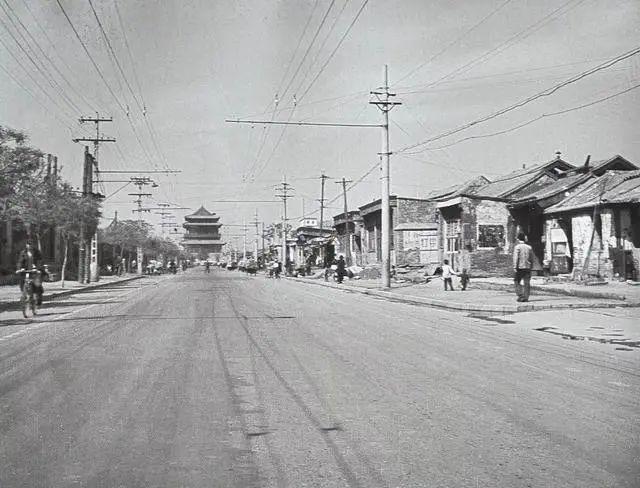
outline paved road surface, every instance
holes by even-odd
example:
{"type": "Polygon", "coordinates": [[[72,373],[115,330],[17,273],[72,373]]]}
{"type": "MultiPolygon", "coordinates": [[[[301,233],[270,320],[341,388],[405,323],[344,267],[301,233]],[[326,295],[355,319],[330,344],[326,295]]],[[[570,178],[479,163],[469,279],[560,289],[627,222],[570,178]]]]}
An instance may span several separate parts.
{"type": "Polygon", "coordinates": [[[637,352],[613,352],[599,344],[568,341],[515,326],[318,287],[215,270],[209,276],[197,270],[183,275],[155,278],[52,302],[37,322],[26,323],[8,312],[0,316],[0,486],[46,487],[470,487],[640,487],[639,362],[637,352]]]}

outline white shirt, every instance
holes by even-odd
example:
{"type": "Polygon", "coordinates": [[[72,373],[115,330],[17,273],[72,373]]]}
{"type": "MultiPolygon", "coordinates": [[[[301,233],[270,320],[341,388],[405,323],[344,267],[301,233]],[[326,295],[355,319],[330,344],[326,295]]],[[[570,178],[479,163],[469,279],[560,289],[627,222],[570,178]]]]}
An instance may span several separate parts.
{"type": "Polygon", "coordinates": [[[446,264],[445,263],[442,267],[442,277],[445,278],[451,278],[451,276],[456,274],[455,272],[450,265],[446,264]]]}

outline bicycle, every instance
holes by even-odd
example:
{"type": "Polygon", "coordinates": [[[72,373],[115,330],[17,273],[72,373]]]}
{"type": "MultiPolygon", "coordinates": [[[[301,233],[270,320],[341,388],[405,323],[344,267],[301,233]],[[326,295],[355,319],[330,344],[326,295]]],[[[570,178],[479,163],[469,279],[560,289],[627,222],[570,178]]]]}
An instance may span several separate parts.
{"type": "Polygon", "coordinates": [[[36,285],[35,281],[39,279],[40,271],[34,268],[30,270],[21,269],[16,272],[16,274],[20,274],[24,273],[24,281],[22,287],[22,292],[20,302],[23,315],[25,318],[29,318],[29,310],[32,316],[36,316],[38,306],[36,294],[34,289],[36,285]]]}

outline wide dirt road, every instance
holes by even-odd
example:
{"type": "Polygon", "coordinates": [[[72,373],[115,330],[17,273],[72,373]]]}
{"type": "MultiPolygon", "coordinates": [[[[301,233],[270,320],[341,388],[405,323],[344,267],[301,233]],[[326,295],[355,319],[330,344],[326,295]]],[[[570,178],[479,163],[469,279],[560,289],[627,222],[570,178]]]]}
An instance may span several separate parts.
{"type": "Polygon", "coordinates": [[[78,297],[75,303],[54,302],[34,324],[0,319],[0,403],[0,486],[5,487],[386,487],[640,487],[640,373],[637,352],[612,353],[600,344],[564,341],[556,337],[456,314],[291,282],[216,270],[207,275],[198,269],[182,275],[159,278],[93,294],[90,301],[78,297]]]}

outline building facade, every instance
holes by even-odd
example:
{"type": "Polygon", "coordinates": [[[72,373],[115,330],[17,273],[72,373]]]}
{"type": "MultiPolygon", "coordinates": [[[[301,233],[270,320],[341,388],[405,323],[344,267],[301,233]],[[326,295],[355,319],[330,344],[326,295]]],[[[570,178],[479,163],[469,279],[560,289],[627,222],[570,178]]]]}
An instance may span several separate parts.
{"type": "Polygon", "coordinates": [[[209,259],[219,261],[224,243],[221,239],[220,233],[220,229],[222,225],[219,221],[220,218],[201,206],[195,213],[185,216],[185,221],[182,226],[187,230],[181,243],[187,252],[194,257],[202,260],[209,259]]]}

